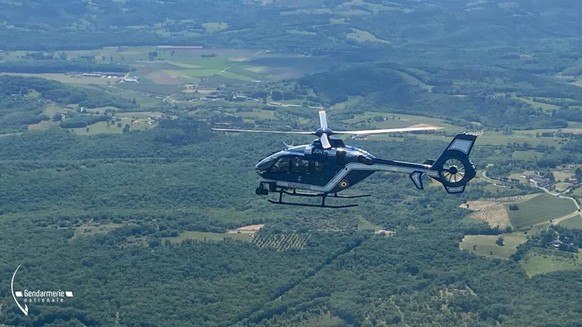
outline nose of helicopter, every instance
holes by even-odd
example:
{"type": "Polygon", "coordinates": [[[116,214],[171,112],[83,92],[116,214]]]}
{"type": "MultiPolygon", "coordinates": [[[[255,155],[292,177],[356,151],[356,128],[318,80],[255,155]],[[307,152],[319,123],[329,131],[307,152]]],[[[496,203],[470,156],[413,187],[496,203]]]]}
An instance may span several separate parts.
{"type": "Polygon", "coordinates": [[[263,175],[270,167],[273,161],[268,159],[270,158],[266,158],[260,161],[255,165],[255,169],[258,175],[263,175]]]}

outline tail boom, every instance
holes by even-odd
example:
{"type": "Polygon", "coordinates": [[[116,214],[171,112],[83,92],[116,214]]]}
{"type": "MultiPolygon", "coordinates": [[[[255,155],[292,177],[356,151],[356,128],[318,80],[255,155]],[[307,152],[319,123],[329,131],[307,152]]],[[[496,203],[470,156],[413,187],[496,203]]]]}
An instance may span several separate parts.
{"type": "Polygon", "coordinates": [[[464,192],[466,184],[476,176],[476,169],[474,164],[470,161],[469,156],[478,135],[462,133],[455,136],[437,160],[429,160],[423,164],[389,160],[375,159],[374,165],[369,168],[379,171],[384,171],[398,173],[407,173],[414,184],[418,189],[424,189],[422,177],[426,175],[440,182],[448,193],[452,194],[464,192]]]}

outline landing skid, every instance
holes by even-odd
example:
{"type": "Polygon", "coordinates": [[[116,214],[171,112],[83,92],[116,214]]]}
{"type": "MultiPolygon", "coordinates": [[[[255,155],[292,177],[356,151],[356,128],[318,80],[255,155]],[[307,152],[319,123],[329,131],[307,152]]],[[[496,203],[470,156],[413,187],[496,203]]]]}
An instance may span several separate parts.
{"type": "Polygon", "coordinates": [[[346,208],[355,207],[359,204],[337,205],[329,205],[325,203],[326,198],[329,197],[344,199],[348,199],[366,197],[370,196],[370,194],[359,195],[349,196],[341,196],[336,193],[331,195],[326,193],[300,193],[295,191],[291,192],[284,190],[279,190],[274,192],[279,193],[279,197],[278,201],[273,200],[269,199],[268,201],[273,204],[288,205],[309,207],[330,208],[336,208],[334,209],[342,208],[346,208]],[[283,193],[291,196],[310,197],[321,197],[321,204],[313,204],[303,203],[289,202],[283,201],[283,193]]]}

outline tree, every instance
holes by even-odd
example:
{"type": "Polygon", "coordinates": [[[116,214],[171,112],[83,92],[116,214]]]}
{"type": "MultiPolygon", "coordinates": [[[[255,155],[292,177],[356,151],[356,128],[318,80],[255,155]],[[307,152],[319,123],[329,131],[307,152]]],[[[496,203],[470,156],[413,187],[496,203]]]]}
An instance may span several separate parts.
{"type": "Polygon", "coordinates": [[[275,101],[279,101],[283,99],[283,95],[281,91],[275,90],[274,92],[273,90],[271,95],[273,100],[275,101]]]}
{"type": "Polygon", "coordinates": [[[52,118],[53,121],[61,121],[62,119],[62,114],[59,112],[58,112],[54,114],[52,118]]]}
{"type": "Polygon", "coordinates": [[[499,236],[495,242],[498,246],[504,246],[504,240],[503,236],[499,236]]]}
{"type": "Polygon", "coordinates": [[[362,324],[361,326],[364,327],[372,327],[375,325],[369,320],[365,320],[362,324]]]}
{"type": "Polygon", "coordinates": [[[152,61],[156,58],[158,57],[158,52],[156,51],[150,51],[152,52],[148,52],[148,56],[150,61],[152,61]]]}

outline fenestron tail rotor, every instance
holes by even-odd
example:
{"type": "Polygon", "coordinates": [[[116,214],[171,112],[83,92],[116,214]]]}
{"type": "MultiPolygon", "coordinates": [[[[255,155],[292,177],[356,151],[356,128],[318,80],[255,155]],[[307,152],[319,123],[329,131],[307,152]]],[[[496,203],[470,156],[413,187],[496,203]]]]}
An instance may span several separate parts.
{"type": "Polygon", "coordinates": [[[465,164],[461,161],[455,158],[449,158],[444,162],[442,170],[442,177],[445,181],[449,183],[454,184],[461,182],[465,176],[466,170],[465,164]]]}
{"type": "Polygon", "coordinates": [[[432,178],[442,183],[448,193],[454,194],[463,192],[467,183],[476,176],[476,172],[475,165],[470,161],[469,156],[478,135],[464,133],[462,134],[457,134],[449,144],[437,160],[429,160],[427,163],[431,165],[431,169],[437,172],[438,176],[431,175],[432,178]]]}

